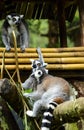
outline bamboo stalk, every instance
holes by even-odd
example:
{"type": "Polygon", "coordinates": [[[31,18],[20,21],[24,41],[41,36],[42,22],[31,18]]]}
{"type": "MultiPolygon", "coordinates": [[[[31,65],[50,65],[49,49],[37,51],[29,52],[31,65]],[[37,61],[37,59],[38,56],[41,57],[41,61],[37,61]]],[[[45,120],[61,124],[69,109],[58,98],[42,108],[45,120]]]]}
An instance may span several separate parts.
{"type": "MultiPolygon", "coordinates": [[[[47,64],[49,65],[45,68],[52,70],[80,70],[84,69],[84,64],[47,64]]],[[[31,70],[31,68],[32,70],[31,65],[19,65],[19,69],[24,70],[31,70]]],[[[16,65],[5,65],[5,68],[9,70],[15,70],[16,69],[16,65]]],[[[0,66],[1,68],[1,64],[0,66]]]]}
{"type": "MultiPolygon", "coordinates": [[[[39,56],[37,55],[39,54],[35,53],[30,52],[32,53],[27,53],[23,52],[25,53],[18,53],[17,56],[20,57],[30,57],[31,58],[36,57],[37,58],[39,56]]],[[[13,52],[6,52],[5,55],[5,57],[9,57],[10,59],[10,57],[15,58],[15,53],[13,52]]],[[[0,53],[0,57],[4,56],[2,55],[4,54],[0,53]]]]}
{"type": "MultiPolygon", "coordinates": [[[[55,52],[71,52],[84,51],[84,47],[83,46],[81,47],[77,47],[63,48],[41,48],[42,53],[43,52],[44,52],[48,53],[46,52],[52,52],[50,53],[55,52]]],[[[33,52],[36,52],[36,48],[27,48],[26,47],[25,52],[31,52],[29,53],[33,52]]],[[[6,48],[0,48],[0,52],[3,52],[5,49],[6,48]]],[[[15,51],[14,48],[11,48],[11,52],[14,52],[15,51]]],[[[20,52],[21,52],[20,48],[17,48],[17,51],[20,52]]]]}
{"type": "Polygon", "coordinates": [[[66,57],[62,58],[44,58],[44,61],[48,63],[53,63],[51,64],[56,63],[61,63],[59,64],[65,63],[63,64],[68,63],[69,64],[80,63],[84,63],[84,57],[71,57],[65,58],[66,57]]]}
{"type": "MultiPolygon", "coordinates": [[[[57,58],[62,57],[84,57],[84,52],[64,52],[62,53],[42,53],[43,57],[43,58],[47,58],[47,57],[51,58],[55,58],[59,57],[57,58]]],[[[17,54],[18,58],[28,58],[26,57],[31,58],[38,58],[38,54],[36,53],[19,53],[17,54]]],[[[15,53],[11,52],[13,53],[9,52],[10,53],[6,52],[5,55],[5,59],[6,57],[9,58],[15,58],[15,53]]],[[[0,53],[0,57],[2,58],[3,57],[3,53],[0,53]]]]}
{"type": "MultiPolygon", "coordinates": [[[[27,63],[25,64],[30,63],[31,63],[30,59],[32,58],[18,58],[18,63],[24,64],[27,63]]],[[[11,59],[13,58],[5,58],[5,62],[4,60],[5,64],[12,64],[10,63],[14,64],[16,61],[16,59],[15,58],[11,59]]],[[[1,63],[2,59],[0,58],[0,65],[2,62],[1,63]]],[[[36,59],[38,58],[33,58],[36,59]]]]}
{"type": "Polygon", "coordinates": [[[52,58],[63,57],[79,57],[77,56],[83,57],[84,56],[84,52],[65,52],[61,53],[43,53],[43,57],[45,58],[46,57],[52,58]]]}
{"type": "Polygon", "coordinates": [[[54,64],[49,64],[47,67],[47,69],[56,70],[80,70],[84,69],[84,64],[56,64],[52,65],[54,64]]]}
{"type": "Polygon", "coordinates": [[[1,59],[2,66],[1,67],[1,80],[3,77],[4,66],[5,60],[4,55],[5,57],[5,51],[3,51],[3,59],[1,59]]]}
{"type": "MultiPolygon", "coordinates": [[[[76,63],[84,63],[84,57],[67,57],[69,58],[63,57],[65,58],[44,58],[44,61],[48,63],[53,63],[51,64],[56,63],[61,63],[59,64],[64,63],[71,63],[69,64],[76,63]]],[[[30,59],[32,58],[18,58],[18,63],[21,64],[30,64],[31,63],[30,59]]],[[[14,64],[16,61],[15,57],[14,59],[10,58],[5,58],[4,63],[7,64],[14,64]]],[[[0,57],[0,63],[2,63],[2,59],[0,57]]],[[[33,58],[36,59],[38,58],[33,58]]]]}

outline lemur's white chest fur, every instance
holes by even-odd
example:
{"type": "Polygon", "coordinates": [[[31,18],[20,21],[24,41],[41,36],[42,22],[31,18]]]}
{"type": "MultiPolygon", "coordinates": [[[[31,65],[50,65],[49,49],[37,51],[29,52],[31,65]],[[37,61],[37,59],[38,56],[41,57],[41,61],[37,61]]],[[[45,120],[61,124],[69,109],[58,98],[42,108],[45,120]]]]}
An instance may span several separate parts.
{"type": "Polygon", "coordinates": [[[19,36],[20,34],[16,26],[10,26],[12,27],[8,27],[8,35],[11,36],[13,30],[15,33],[17,38],[18,34],[19,36]]]}

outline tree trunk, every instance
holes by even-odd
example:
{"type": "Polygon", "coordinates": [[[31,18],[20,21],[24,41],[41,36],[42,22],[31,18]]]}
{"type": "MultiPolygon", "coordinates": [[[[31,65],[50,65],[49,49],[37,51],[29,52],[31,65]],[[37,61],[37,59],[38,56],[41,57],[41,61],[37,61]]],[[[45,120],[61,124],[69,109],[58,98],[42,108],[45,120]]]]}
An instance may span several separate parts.
{"type": "MultiPolygon", "coordinates": [[[[20,117],[21,115],[22,120],[24,118],[26,114],[24,113],[25,111],[24,110],[24,106],[25,108],[27,104],[25,103],[29,101],[26,101],[26,100],[23,96],[21,92],[22,91],[18,89],[20,88],[16,88],[18,87],[14,85],[9,79],[5,78],[6,79],[1,79],[0,82],[0,94],[3,99],[7,102],[8,102],[8,103],[15,111],[20,117]]],[[[25,130],[30,129],[34,130],[39,129],[39,126],[35,119],[31,118],[27,116],[28,118],[27,117],[27,122],[28,128],[25,128],[25,130]]]]}
{"type": "Polygon", "coordinates": [[[84,0],[80,0],[82,1],[78,0],[79,11],[80,21],[80,32],[81,30],[80,34],[81,32],[80,36],[81,46],[84,46],[84,0]]]}
{"type": "Polygon", "coordinates": [[[20,114],[21,117],[23,115],[24,107],[23,101],[21,96],[18,91],[17,87],[9,80],[5,78],[6,79],[1,79],[0,82],[0,94],[2,97],[3,98],[7,101],[12,108],[19,114],[20,114]]]}
{"type": "Polygon", "coordinates": [[[4,129],[9,130],[19,130],[19,128],[10,110],[6,102],[0,97],[0,120],[1,118],[0,123],[0,130],[4,130],[2,129],[6,130],[4,129]]]}
{"type": "Polygon", "coordinates": [[[66,21],[65,15],[65,11],[64,6],[65,0],[58,0],[58,6],[57,4],[58,8],[58,14],[59,26],[60,40],[60,47],[67,47],[67,40],[66,27],[66,23],[65,19],[66,21]]]}
{"type": "Polygon", "coordinates": [[[58,22],[54,20],[48,20],[49,28],[48,34],[49,42],[48,46],[47,47],[52,48],[56,47],[54,48],[59,47],[60,47],[60,44],[58,42],[58,22]]]}

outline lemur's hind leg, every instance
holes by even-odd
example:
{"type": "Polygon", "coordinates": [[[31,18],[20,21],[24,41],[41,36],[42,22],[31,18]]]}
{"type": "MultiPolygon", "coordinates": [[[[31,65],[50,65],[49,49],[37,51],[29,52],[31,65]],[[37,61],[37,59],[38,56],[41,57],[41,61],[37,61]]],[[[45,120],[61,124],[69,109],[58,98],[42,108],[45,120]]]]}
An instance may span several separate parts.
{"type": "Polygon", "coordinates": [[[28,110],[26,113],[26,114],[31,117],[34,117],[38,116],[39,112],[44,108],[43,101],[41,100],[37,100],[34,104],[32,112],[31,110],[28,110]]]}

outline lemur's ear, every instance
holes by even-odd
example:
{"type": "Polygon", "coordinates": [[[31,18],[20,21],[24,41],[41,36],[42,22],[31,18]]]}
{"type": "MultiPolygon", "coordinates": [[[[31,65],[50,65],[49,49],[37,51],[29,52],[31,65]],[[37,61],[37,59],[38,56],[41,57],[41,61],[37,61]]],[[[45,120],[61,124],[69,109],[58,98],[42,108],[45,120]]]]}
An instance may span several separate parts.
{"type": "Polygon", "coordinates": [[[20,15],[21,20],[24,16],[25,15],[20,15]]]}
{"type": "Polygon", "coordinates": [[[6,17],[7,21],[9,19],[11,19],[11,15],[7,15],[6,17]]]}
{"type": "Polygon", "coordinates": [[[43,63],[43,67],[46,67],[48,64],[47,63],[43,63]]]}

